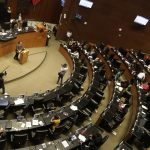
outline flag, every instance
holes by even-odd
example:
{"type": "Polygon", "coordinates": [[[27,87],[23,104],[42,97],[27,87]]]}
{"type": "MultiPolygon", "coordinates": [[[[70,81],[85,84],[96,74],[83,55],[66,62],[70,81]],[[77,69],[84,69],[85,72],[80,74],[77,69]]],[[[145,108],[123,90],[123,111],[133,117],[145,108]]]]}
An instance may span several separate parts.
{"type": "Polygon", "coordinates": [[[34,6],[38,4],[41,0],[32,0],[32,3],[34,6]]]}

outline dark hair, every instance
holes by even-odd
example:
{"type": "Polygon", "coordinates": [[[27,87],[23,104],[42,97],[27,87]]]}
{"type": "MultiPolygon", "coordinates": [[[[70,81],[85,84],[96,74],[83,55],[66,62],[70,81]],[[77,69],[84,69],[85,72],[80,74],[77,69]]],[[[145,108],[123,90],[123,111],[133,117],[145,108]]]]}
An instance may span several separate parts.
{"type": "Polygon", "coordinates": [[[67,67],[67,66],[66,62],[64,65],[63,63],[63,67],[67,67]]]}

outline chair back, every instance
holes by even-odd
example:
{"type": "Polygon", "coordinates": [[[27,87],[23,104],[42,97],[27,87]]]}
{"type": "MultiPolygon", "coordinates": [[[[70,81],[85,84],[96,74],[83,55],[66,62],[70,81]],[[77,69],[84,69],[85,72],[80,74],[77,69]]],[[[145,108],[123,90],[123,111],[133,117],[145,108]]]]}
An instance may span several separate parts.
{"type": "Polygon", "coordinates": [[[13,137],[13,141],[12,141],[15,146],[25,145],[24,144],[26,143],[28,135],[26,134],[14,134],[13,137]]]}
{"type": "Polygon", "coordinates": [[[3,150],[5,147],[6,143],[6,139],[0,139],[0,149],[3,150]]]}
{"type": "Polygon", "coordinates": [[[48,130],[36,130],[35,133],[34,137],[32,138],[39,143],[39,142],[43,142],[45,138],[48,133],[48,130]]]}

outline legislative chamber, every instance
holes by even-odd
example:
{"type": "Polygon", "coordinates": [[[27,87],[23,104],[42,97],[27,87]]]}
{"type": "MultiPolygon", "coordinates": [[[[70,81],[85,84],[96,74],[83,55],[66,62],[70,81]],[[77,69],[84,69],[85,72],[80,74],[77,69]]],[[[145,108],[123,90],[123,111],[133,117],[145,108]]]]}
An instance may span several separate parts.
{"type": "Polygon", "coordinates": [[[0,101],[0,150],[7,150],[11,149],[16,150],[150,150],[150,70],[149,17],[149,12],[150,4],[145,1],[132,1],[128,0],[124,1],[117,0],[115,4],[113,0],[107,1],[79,0],[58,0],[60,1],[46,0],[42,1],[36,0],[0,0],[0,101]]]}

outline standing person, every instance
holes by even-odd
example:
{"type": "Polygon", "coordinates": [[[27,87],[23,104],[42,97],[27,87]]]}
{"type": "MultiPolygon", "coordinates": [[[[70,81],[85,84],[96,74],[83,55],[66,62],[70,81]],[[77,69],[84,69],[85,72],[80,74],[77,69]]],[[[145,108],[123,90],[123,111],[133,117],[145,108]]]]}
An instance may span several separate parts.
{"type": "Polygon", "coordinates": [[[18,16],[18,21],[22,21],[22,14],[20,12],[18,16]]]}
{"type": "Polygon", "coordinates": [[[57,84],[60,82],[61,85],[63,81],[63,78],[68,69],[67,64],[63,64],[62,66],[61,64],[61,69],[59,73],[58,72],[58,77],[57,84]]]}
{"type": "Polygon", "coordinates": [[[6,93],[5,92],[5,89],[3,76],[5,75],[6,76],[7,75],[6,70],[4,73],[0,73],[0,89],[2,89],[2,94],[6,93]]]}
{"type": "Polygon", "coordinates": [[[51,40],[51,36],[49,31],[47,34],[46,45],[47,46],[48,46],[49,40],[50,38],[51,40]]]}
{"type": "Polygon", "coordinates": [[[23,50],[22,42],[19,41],[16,46],[16,53],[14,57],[15,60],[19,60],[18,55],[19,57],[19,53],[23,50]]]}

